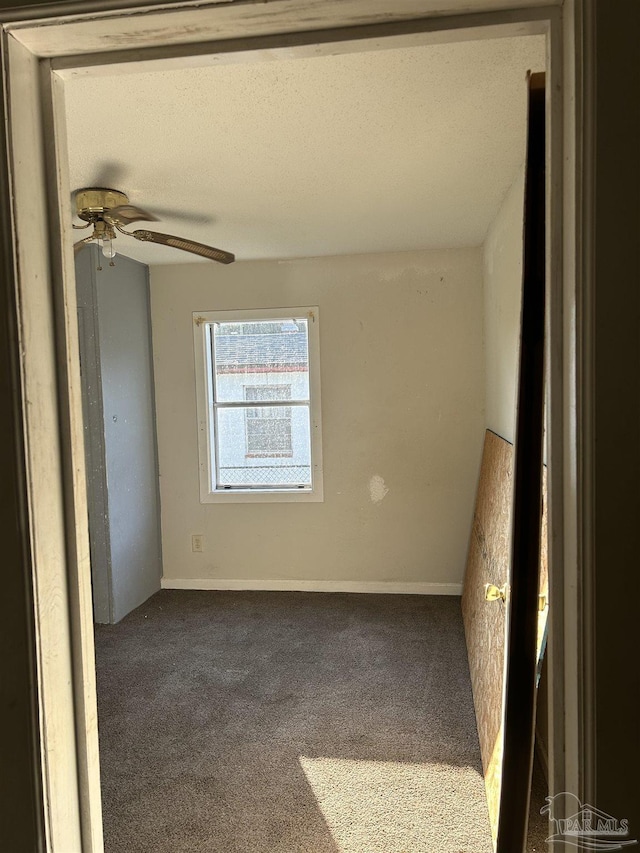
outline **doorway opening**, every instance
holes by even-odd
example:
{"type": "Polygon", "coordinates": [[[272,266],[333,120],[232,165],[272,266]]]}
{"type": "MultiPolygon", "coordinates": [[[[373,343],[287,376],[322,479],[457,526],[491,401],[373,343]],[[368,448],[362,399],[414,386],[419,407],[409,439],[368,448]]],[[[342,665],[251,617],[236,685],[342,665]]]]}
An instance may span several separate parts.
{"type": "MultiPolygon", "coordinates": [[[[67,167],[60,160],[58,163],[59,168],[59,183],[60,189],[58,190],[62,193],[62,189],[71,185],[68,182],[68,172],[66,171],[67,167]],[[63,177],[60,178],[60,173],[63,177]]],[[[381,483],[377,479],[373,484],[371,490],[371,501],[373,505],[378,503],[373,499],[373,495],[380,495],[387,488],[386,481],[382,478],[383,482],[381,483]]],[[[62,146],[61,141],[64,134],[64,129],[57,123],[56,128],[57,137],[59,145],[57,153],[59,159],[61,156],[62,146]]],[[[54,91],[62,92],[62,87],[59,80],[54,87],[54,91]]],[[[67,62],[67,68],[63,69],[63,74],[61,80],[65,74],[70,73],[70,66],[67,62]]],[[[67,325],[72,326],[70,315],[67,319],[67,325]]],[[[372,472],[373,477],[371,478],[381,476],[377,473],[372,472]]],[[[95,767],[93,780],[95,785],[95,767]]],[[[87,627],[85,624],[83,630],[87,631],[87,627]]],[[[386,495],[384,495],[382,500],[386,500],[386,495]]],[[[58,121],[61,119],[58,113],[58,121]]],[[[85,596],[85,608],[86,606],[86,594],[85,596]]],[[[448,581],[441,581],[445,583],[448,581]]],[[[55,114],[55,108],[54,110],[54,116],[55,114]]],[[[85,614],[85,620],[86,618],[86,612],[85,614]]]]}
{"type": "MultiPolygon", "coordinates": [[[[432,719],[392,656],[378,671],[367,666],[370,650],[335,678],[338,693],[351,680],[355,692],[346,701],[354,718],[383,719],[394,710],[391,695],[404,692],[403,708],[417,720],[396,719],[392,751],[381,733],[367,737],[331,708],[331,683],[321,675],[331,659],[345,654],[323,637],[320,658],[293,658],[293,673],[277,664],[288,657],[277,641],[291,599],[289,618],[295,622],[296,599],[286,596],[280,605],[233,596],[240,634],[266,633],[259,645],[272,648],[264,669],[250,664],[256,652],[208,640],[179,602],[197,602],[185,589],[294,589],[370,592],[377,585],[382,594],[460,592],[484,428],[514,441],[523,221],[527,72],[545,68],[545,37],[506,38],[243,62],[227,55],[201,57],[183,69],[159,61],[143,72],[109,75],[102,68],[98,79],[107,96],[94,111],[96,75],[64,73],[70,188],[107,185],[162,218],[162,229],[231,248],[237,257],[235,267],[212,265],[170,249],[116,238],[117,253],[109,262],[83,245],[76,262],[77,286],[95,298],[92,335],[81,337],[85,410],[103,423],[88,431],[108,445],[92,457],[100,496],[106,491],[107,512],[99,499],[92,538],[95,607],[97,589],[107,589],[117,623],[162,586],[180,594],[161,594],[129,622],[142,639],[160,614],[167,621],[142,647],[127,639],[127,628],[97,630],[102,776],[107,849],[127,846],[123,826],[174,849],[180,843],[163,817],[157,786],[165,798],[183,790],[194,814],[190,841],[230,829],[232,836],[220,846],[251,846],[238,827],[249,802],[257,818],[246,828],[254,846],[270,846],[259,828],[282,835],[278,821],[299,830],[309,809],[304,797],[299,815],[275,790],[267,768],[280,766],[264,747],[280,744],[277,732],[298,731],[297,758],[276,772],[284,788],[299,793],[300,761],[342,763],[345,784],[360,762],[377,762],[358,799],[375,803],[380,779],[433,766],[457,768],[455,803],[463,803],[468,823],[451,801],[448,819],[431,830],[458,849],[457,826],[475,851],[490,843],[488,832],[471,839],[471,826],[484,814],[481,775],[470,754],[459,765],[450,744],[431,754],[440,726],[452,736],[472,724],[470,699],[465,715],[432,719]],[[332,487],[301,529],[299,501],[309,496],[292,486],[273,492],[247,486],[243,478],[274,466],[272,441],[278,441],[277,472],[295,456],[290,404],[286,448],[272,390],[288,389],[288,399],[304,404],[306,377],[292,347],[290,316],[308,316],[324,347],[307,348],[307,365],[320,372],[330,400],[344,401],[322,408],[315,382],[315,432],[325,422],[324,458],[332,487]],[[243,720],[238,692],[257,691],[263,713],[275,703],[287,711],[253,730],[246,719],[235,745],[218,702],[235,683],[224,705],[243,720]],[[184,622],[185,652],[165,672],[156,654],[184,622]],[[260,766],[273,803],[267,810],[252,786],[251,766],[260,766]],[[357,702],[365,684],[395,685],[376,704],[357,702]],[[315,729],[299,734],[302,717],[342,734],[318,744],[315,729]],[[98,340],[98,396],[82,348],[98,340]],[[205,506],[222,475],[245,486],[218,490],[216,507],[205,506]],[[206,805],[223,796],[228,815],[218,820],[206,805]],[[235,756],[234,774],[222,781],[227,754],[235,756]],[[149,684],[136,664],[147,649],[149,684]],[[428,751],[399,734],[413,728],[428,751]],[[174,673],[188,672],[179,700],[174,673]],[[153,508],[159,463],[161,511],[153,508]],[[197,648],[219,663],[197,665],[197,648]],[[233,796],[232,778],[243,778],[242,797],[233,796]],[[265,501],[287,501],[265,517],[265,501]],[[284,696],[273,683],[299,684],[284,696]],[[203,801],[197,806],[193,778],[199,778],[203,801]],[[469,794],[460,768],[472,768],[469,794]],[[271,401],[264,409],[249,407],[246,400],[271,401]],[[205,716],[200,730],[186,708],[205,716]],[[315,674],[301,684],[295,668],[315,674]],[[173,728],[165,723],[186,703],[173,728]],[[269,341],[281,355],[267,359],[269,341]],[[193,732],[201,748],[183,738],[193,732]]],[[[371,850],[383,836],[385,851],[435,845],[424,824],[440,807],[425,791],[449,784],[442,778],[401,783],[420,787],[409,831],[386,816],[387,833],[364,812],[356,835],[371,850]]],[[[320,785],[320,807],[341,848],[350,849],[336,805],[346,814],[359,812],[337,783],[326,792],[316,770],[306,780],[320,785]]],[[[445,617],[453,600],[421,614],[441,628],[441,666],[461,627],[445,617]]],[[[465,704],[455,693],[463,658],[449,662],[450,677],[435,679],[451,691],[432,699],[435,707],[461,709],[465,704]]],[[[226,596],[199,593],[209,603],[208,620],[227,622],[226,596]]],[[[376,647],[364,625],[348,642],[349,627],[332,627],[347,645],[376,647]]],[[[386,794],[392,814],[404,811],[392,783],[386,794]]],[[[330,596],[314,619],[333,624],[330,596]]],[[[299,843],[314,850],[322,845],[316,834],[299,843]]],[[[358,598],[352,600],[351,620],[360,617],[358,598]]],[[[297,629],[313,636],[313,619],[297,629]]],[[[314,480],[324,473],[315,453],[314,480]]],[[[500,714],[502,683],[493,696],[500,714]]],[[[377,630],[394,635],[380,617],[377,630]]]]}

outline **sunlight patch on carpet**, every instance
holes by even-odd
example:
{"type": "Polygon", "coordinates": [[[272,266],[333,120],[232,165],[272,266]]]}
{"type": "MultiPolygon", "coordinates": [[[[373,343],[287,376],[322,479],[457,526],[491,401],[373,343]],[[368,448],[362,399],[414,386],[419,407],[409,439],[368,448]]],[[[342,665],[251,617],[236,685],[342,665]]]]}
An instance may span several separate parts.
{"type": "Polygon", "coordinates": [[[436,850],[444,853],[490,853],[492,845],[482,777],[471,767],[440,764],[386,762],[324,757],[316,758],[300,756],[299,761],[340,853],[431,853],[436,850]]]}

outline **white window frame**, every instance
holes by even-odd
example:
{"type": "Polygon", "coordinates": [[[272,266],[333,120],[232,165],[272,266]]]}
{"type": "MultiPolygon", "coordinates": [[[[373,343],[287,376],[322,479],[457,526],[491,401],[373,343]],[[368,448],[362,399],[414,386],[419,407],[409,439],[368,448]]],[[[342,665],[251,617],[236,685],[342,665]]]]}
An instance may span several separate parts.
{"type": "Polygon", "coordinates": [[[197,422],[198,435],[200,503],[307,502],[323,502],[323,475],[321,421],[319,321],[318,306],[194,312],[193,319],[197,422]],[[216,489],[215,482],[216,448],[214,430],[214,400],[210,327],[214,323],[254,322],[268,320],[284,320],[308,318],[309,394],[311,460],[311,486],[307,488],[250,488],[216,489]]]}

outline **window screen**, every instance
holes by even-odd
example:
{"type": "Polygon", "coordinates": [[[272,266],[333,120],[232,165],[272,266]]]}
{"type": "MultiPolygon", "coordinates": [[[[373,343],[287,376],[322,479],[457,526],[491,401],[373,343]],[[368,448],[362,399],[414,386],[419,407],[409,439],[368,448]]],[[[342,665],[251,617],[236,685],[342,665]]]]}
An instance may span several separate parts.
{"type": "Polygon", "coordinates": [[[213,417],[212,429],[215,454],[215,490],[307,488],[312,486],[308,319],[286,318],[279,320],[215,322],[210,325],[213,417]]]}

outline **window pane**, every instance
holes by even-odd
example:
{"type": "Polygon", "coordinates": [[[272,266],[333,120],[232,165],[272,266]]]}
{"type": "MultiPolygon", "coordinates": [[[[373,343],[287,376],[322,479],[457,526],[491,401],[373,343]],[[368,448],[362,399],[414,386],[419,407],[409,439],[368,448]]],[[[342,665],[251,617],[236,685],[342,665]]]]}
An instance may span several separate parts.
{"type": "Polygon", "coordinates": [[[292,441],[291,418],[290,417],[263,419],[258,418],[246,420],[247,457],[261,458],[276,457],[293,457],[292,441]]]}
{"type": "MultiPolygon", "coordinates": [[[[244,400],[249,401],[266,401],[287,400],[291,399],[291,384],[281,384],[277,385],[266,385],[260,386],[244,385],[244,400]]],[[[260,417],[259,411],[266,412],[268,409],[252,409],[251,411],[256,413],[254,417],[260,417]]]]}
{"type": "Polygon", "coordinates": [[[281,321],[260,321],[248,323],[215,323],[211,325],[214,357],[215,381],[215,402],[238,402],[246,400],[265,400],[280,399],[309,400],[308,323],[306,319],[286,319],[281,321]],[[288,396],[280,397],[270,388],[288,386],[288,396]],[[246,397],[244,389],[251,386],[253,397],[246,397]]]}
{"type": "Polygon", "coordinates": [[[233,486],[294,487],[311,486],[310,418],[308,406],[276,406],[260,407],[241,406],[230,408],[216,408],[218,459],[218,486],[233,486]]]}
{"type": "MultiPolygon", "coordinates": [[[[291,421],[291,407],[287,406],[267,407],[246,408],[245,413],[245,423],[248,457],[280,457],[293,455],[291,421]]],[[[244,386],[244,400],[257,401],[287,400],[291,398],[291,385],[275,385],[273,386],[244,386]]]]}

